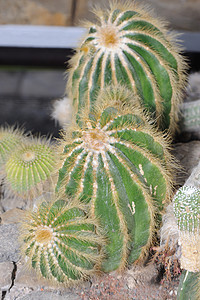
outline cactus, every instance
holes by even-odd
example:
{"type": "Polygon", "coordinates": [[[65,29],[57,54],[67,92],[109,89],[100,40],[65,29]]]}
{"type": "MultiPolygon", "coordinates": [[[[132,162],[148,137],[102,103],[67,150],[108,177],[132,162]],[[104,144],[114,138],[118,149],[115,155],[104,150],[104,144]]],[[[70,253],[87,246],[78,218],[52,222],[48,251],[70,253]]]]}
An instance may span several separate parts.
{"type": "Polygon", "coordinates": [[[144,115],[140,108],[131,104],[134,96],[132,92],[121,86],[111,86],[101,92],[98,97],[95,107],[91,112],[84,112],[75,127],[63,134],[58,152],[63,152],[61,161],[57,186],[57,192],[61,195],[66,194],[71,197],[87,202],[92,215],[97,217],[108,241],[105,250],[107,256],[102,265],[103,270],[107,272],[116,269],[123,269],[127,261],[131,262],[143,258],[152,241],[156,216],[170,196],[171,190],[171,160],[166,139],[149,124],[147,115],[144,115]]]}
{"type": "Polygon", "coordinates": [[[182,273],[180,280],[177,297],[177,300],[199,300],[200,298],[200,274],[198,271],[197,273],[191,272],[184,270],[182,273]]]}
{"type": "Polygon", "coordinates": [[[179,242],[181,246],[181,250],[182,254],[181,259],[181,266],[182,268],[192,272],[200,272],[200,254],[198,249],[200,249],[200,190],[195,187],[191,186],[184,186],[179,189],[175,196],[174,201],[174,212],[177,223],[179,230],[179,242]]]}
{"type": "Polygon", "coordinates": [[[181,267],[185,270],[181,276],[179,287],[178,295],[177,299],[182,300],[187,299],[196,300],[200,298],[200,253],[199,251],[200,247],[200,190],[193,186],[187,186],[185,185],[179,189],[174,198],[174,212],[178,227],[179,231],[179,243],[181,247],[181,259],[180,257],[181,267]]]}
{"type": "Polygon", "coordinates": [[[57,199],[53,201],[48,202],[44,201],[31,212],[27,212],[26,216],[21,225],[22,251],[23,255],[27,257],[30,265],[34,268],[39,277],[47,280],[50,285],[59,284],[67,284],[75,283],[93,274],[98,271],[98,266],[102,258],[101,246],[104,240],[95,233],[95,221],[87,216],[81,204],[71,204],[64,200],[57,199]]]}
{"type": "Polygon", "coordinates": [[[158,20],[142,8],[132,2],[124,4],[125,5],[115,2],[111,4],[109,9],[105,10],[98,9],[94,10],[97,20],[96,24],[88,23],[88,33],[83,40],[75,55],[71,60],[71,68],[69,75],[67,90],[69,96],[73,101],[76,112],[81,112],[83,106],[93,108],[95,101],[95,97],[98,91],[111,83],[117,84],[118,83],[123,84],[133,90],[135,94],[140,96],[140,101],[143,107],[148,110],[151,114],[158,122],[158,126],[162,129],[169,128],[172,133],[175,131],[178,118],[179,106],[182,96],[182,91],[185,84],[185,73],[186,65],[180,54],[179,46],[175,42],[175,37],[168,33],[164,22],[158,20]]]}
{"type": "Polygon", "coordinates": [[[24,131],[17,128],[16,129],[13,127],[1,127],[0,130],[0,166],[2,166],[6,161],[6,160],[12,151],[20,144],[25,138],[24,131]]]}
{"type": "Polygon", "coordinates": [[[39,138],[31,138],[25,141],[12,152],[6,162],[5,167],[5,182],[3,188],[7,195],[14,196],[19,196],[19,197],[32,199],[40,195],[45,189],[45,184],[49,183],[50,187],[52,179],[52,174],[54,170],[56,160],[56,156],[54,152],[54,149],[50,147],[50,142],[47,140],[39,138]]]}

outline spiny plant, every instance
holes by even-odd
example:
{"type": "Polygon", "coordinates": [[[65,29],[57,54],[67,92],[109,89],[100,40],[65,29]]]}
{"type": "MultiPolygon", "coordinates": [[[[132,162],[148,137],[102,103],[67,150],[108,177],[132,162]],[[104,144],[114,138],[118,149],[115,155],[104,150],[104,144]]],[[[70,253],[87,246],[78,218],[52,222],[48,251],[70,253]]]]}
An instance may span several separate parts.
{"type": "Polygon", "coordinates": [[[25,138],[24,131],[17,128],[6,126],[8,127],[2,127],[4,126],[0,127],[0,166],[5,163],[6,160],[12,151],[18,147],[25,138]]]}
{"type": "Polygon", "coordinates": [[[43,201],[32,211],[26,213],[26,217],[21,224],[22,253],[28,259],[30,267],[35,269],[39,277],[47,280],[50,285],[60,284],[64,284],[68,285],[87,278],[98,272],[98,267],[102,259],[102,250],[103,238],[95,233],[96,229],[96,222],[86,214],[83,206],[79,203],[72,203],[59,199],[51,199],[49,202],[43,201]]]}
{"type": "Polygon", "coordinates": [[[181,259],[180,257],[181,267],[185,270],[182,275],[179,288],[178,297],[179,300],[185,299],[189,299],[196,300],[200,298],[200,251],[199,253],[200,245],[200,190],[193,186],[184,186],[179,189],[174,198],[173,207],[174,205],[174,212],[178,227],[179,231],[179,243],[181,246],[181,259]],[[190,294],[187,293],[189,288],[190,294]]]}
{"type": "Polygon", "coordinates": [[[13,150],[6,162],[4,171],[5,175],[5,181],[3,185],[3,188],[7,195],[8,196],[17,196],[32,199],[40,195],[45,189],[45,185],[49,183],[49,187],[52,182],[52,173],[53,173],[56,161],[56,157],[55,150],[50,145],[50,141],[43,138],[34,138],[32,137],[23,142],[20,146],[13,150]]]}
{"type": "Polygon", "coordinates": [[[163,209],[163,205],[168,201],[171,193],[171,174],[172,160],[168,150],[168,142],[163,136],[155,130],[139,107],[131,105],[134,95],[130,90],[120,86],[112,86],[100,92],[95,107],[89,112],[84,111],[78,123],[64,133],[60,143],[61,162],[57,187],[57,192],[61,195],[65,194],[73,198],[87,203],[92,216],[97,217],[108,241],[105,250],[107,256],[102,265],[103,270],[107,272],[116,269],[122,270],[128,261],[131,262],[144,257],[152,241],[155,228],[155,219],[159,211],[163,209]]]}
{"type": "Polygon", "coordinates": [[[100,9],[93,9],[97,20],[95,24],[87,22],[86,25],[88,31],[77,51],[76,55],[71,59],[71,68],[67,88],[67,92],[69,96],[73,101],[76,112],[81,112],[83,107],[87,107],[92,108],[95,104],[95,96],[98,91],[111,83],[117,84],[118,83],[125,85],[139,95],[142,106],[149,111],[158,124],[161,129],[169,128],[172,133],[175,131],[179,113],[179,106],[182,96],[182,91],[185,85],[185,73],[186,65],[183,58],[180,54],[180,48],[175,41],[176,37],[167,31],[165,23],[157,18],[153,17],[151,13],[139,6],[133,1],[126,1],[125,4],[116,1],[112,1],[108,10],[100,9]]]}

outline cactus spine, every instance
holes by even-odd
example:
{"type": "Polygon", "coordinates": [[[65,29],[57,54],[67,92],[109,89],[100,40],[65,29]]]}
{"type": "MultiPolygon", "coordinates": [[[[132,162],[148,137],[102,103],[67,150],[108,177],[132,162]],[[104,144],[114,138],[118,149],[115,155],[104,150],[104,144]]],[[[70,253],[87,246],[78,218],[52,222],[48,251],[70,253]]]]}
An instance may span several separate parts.
{"type": "Polygon", "coordinates": [[[63,152],[57,187],[58,192],[88,203],[92,215],[97,217],[108,241],[105,250],[107,257],[102,265],[103,271],[110,271],[116,269],[123,269],[127,261],[133,262],[143,256],[151,243],[155,226],[155,216],[169,198],[171,189],[171,179],[170,170],[171,160],[167,149],[168,143],[146,120],[147,118],[138,107],[131,105],[134,96],[132,92],[120,86],[116,87],[111,86],[99,94],[95,107],[90,113],[84,113],[80,119],[79,124],[66,133],[61,141],[61,151],[63,152]]]}
{"type": "Polygon", "coordinates": [[[63,200],[53,200],[56,202],[52,203],[42,202],[36,209],[28,213],[22,225],[23,250],[23,254],[29,258],[30,265],[34,268],[39,276],[48,280],[50,284],[61,283],[68,284],[75,283],[80,280],[84,279],[98,271],[98,266],[102,258],[101,248],[102,242],[102,238],[95,233],[95,221],[88,217],[80,204],[70,204],[63,200]]]}
{"type": "Polygon", "coordinates": [[[178,119],[178,108],[181,98],[182,90],[185,84],[185,76],[184,74],[185,64],[179,53],[179,49],[175,44],[174,37],[167,32],[164,23],[157,20],[142,8],[131,2],[124,5],[117,3],[110,5],[110,9],[106,10],[98,9],[94,10],[97,20],[96,24],[88,23],[89,31],[85,37],[76,54],[71,61],[71,69],[69,78],[67,91],[74,104],[76,112],[80,112],[84,106],[91,108],[95,105],[95,97],[98,90],[103,88],[111,83],[117,84],[118,83],[125,85],[139,95],[143,107],[147,109],[158,122],[159,128],[164,129],[168,128],[174,133],[178,119]]]}
{"type": "Polygon", "coordinates": [[[26,197],[31,198],[35,197],[39,195],[43,192],[45,188],[45,184],[50,183],[51,185],[52,175],[55,166],[56,158],[53,148],[50,147],[50,142],[43,139],[31,138],[27,140],[19,146],[13,152],[9,157],[6,162],[5,167],[5,183],[3,187],[7,194],[19,196],[24,198],[26,197]]]}
{"type": "Polygon", "coordinates": [[[199,252],[200,246],[200,190],[195,187],[191,186],[184,186],[179,189],[174,198],[174,212],[178,227],[179,231],[179,243],[181,246],[181,259],[180,257],[181,267],[185,270],[181,276],[179,287],[178,295],[177,299],[180,300],[188,299],[195,300],[199,299],[200,295],[200,250],[199,252]]]}

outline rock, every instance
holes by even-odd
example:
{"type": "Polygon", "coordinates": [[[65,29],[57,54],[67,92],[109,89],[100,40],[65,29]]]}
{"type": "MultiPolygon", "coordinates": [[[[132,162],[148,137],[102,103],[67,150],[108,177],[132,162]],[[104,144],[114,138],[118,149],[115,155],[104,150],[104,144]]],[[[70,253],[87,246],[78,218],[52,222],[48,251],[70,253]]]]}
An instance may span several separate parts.
{"type": "Polygon", "coordinates": [[[30,202],[25,199],[17,197],[13,198],[11,197],[7,197],[5,192],[3,199],[2,197],[1,201],[1,205],[4,211],[5,212],[6,212],[10,210],[15,208],[22,209],[26,209],[30,207],[30,202]]]}
{"type": "Polygon", "coordinates": [[[34,270],[35,269],[29,268],[28,269],[26,262],[22,259],[19,260],[17,264],[17,269],[15,281],[15,285],[18,287],[28,287],[32,289],[37,289],[41,287],[42,284],[43,286],[43,281],[40,279],[38,279],[34,270]]]}
{"type": "Polygon", "coordinates": [[[19,223],[22,219],[24,215],[24,211],[20,209],[16,208],[12,208],[14,209],[11,209],[4,213],[0,215],[0,223],[3,224],[8,224],[19,223]]]}
{"type": "Polygon", "coordinates": [[[56,300],[80,300],[80,297],[72,293],[67,293],[63,295],[59,295],[55,293],[46,291],[35,291],[37,292],[33,292],[23,297],[18,298],[18,300],[47,300],[51,299],[56,300]]]}
{"type": "Polygon", "coordinates": [[[192,142],[184,143],[179,143],[175,144],[172,153],[180,162],[180,164],[183,168],[183,170],[180,170],[176,177],[175,181],[177,186],[182,186],[191,174],[193,170],[194,167],[196,167],[200,160],[200,141],[190,141],[192,142]]]}
{"type": "Polygon", "coordinates": [[[1,263],[0,264],[0,287],[1,291],[6,291],[11,287],[12,283],[12,275],[13,269],[14,267],[12,262],[3,262],[1,263]]]}
{"type": "Polygon", "coordinates": [[[0,225],[0,262],[16,262],[19,260],[20,256],[19,241],[18,243],[19,235],[19,229],[17,224],[3,224],[5,225],[0,225]]]}
{"type": "Polygon", "coordinates": [[[191,174],[187,180],[186,179],[185,185],[190,185],[194,186],[198,188],[200,188],[200,161],[197,166],[193,169],[191,174]]]}

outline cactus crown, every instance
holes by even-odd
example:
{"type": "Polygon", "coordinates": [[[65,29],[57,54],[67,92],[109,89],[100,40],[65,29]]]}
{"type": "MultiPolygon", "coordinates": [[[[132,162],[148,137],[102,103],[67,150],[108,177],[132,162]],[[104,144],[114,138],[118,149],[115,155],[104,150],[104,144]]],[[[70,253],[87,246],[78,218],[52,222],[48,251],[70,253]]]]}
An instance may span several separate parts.
{"type": "Polygon", "coordinates": [[[56,158],[54,151],[50,146],[50,142],[47,140],[39,138],[31,138],[20,145],[10,156],[7,161],[5,165],[5,172],[6,176],[4,189],[8,189],[11,194],[17,195],[23,197],[28,197],[32,198],[39,195],[43,191],[45,182],[50,179],[55,166],[56,158]]]}
{"type": "Polygon", "coordinates": [[[174,201],[174,212],[177,222],[180,231],[187,231],[193,233],[199,233],[200,227],[200,190],[193,186],[183,186],[183,187],[179,189],[175,196],[174,201]]]}
{"type": "Polygon", "coordinates": [[[140,101],[144,107],[148,109],[153,116],[158,121],[158,125],[163,129],[168,128],[173,132],[178,119],[178,108],[181,97],[181,93],[182,89],[185,84],[185,76],[184,74],[185,64],[179,54],[179,49],[174,41],[174,37],[167,33],[164,23],[158,21],[154,18],[142,8],[131,2],[124,5],[114,2],[107,11],[99,9],[94,10],[97,20],[96,24],[88,23],[89,31],[78,50],[76,55],[72,58],[67,90],[70,97],[74,102],[75,110],[80,112],[85,105],[90,108],[94,106],[97,91],[112,83],[117,84],[117,83],[124,84],[140,96],[140,101]]]}
{"type": "Polygon", "coordinates": [[[47,202],[43,201],[31,212],[27,212],[21,227],[22,232],[21,237],[23,241],[22,254],[29,258],[30,267],[33,267],[41,278],[48,280],[51,285],[62,283],[68,285],[84,279],[98,271],[98,266],[102,259],[101,247],[103,243],[102,236],[95,234],[96,222],[86,215],[84,208],[80,203],[68,203],[64,200],[54,199],[54,202],[47,202]]]}
{"type": "Polygon", "coordinates": [[[72,198],[76,198],[87,203],[92,216],[97,216],[101,225],[108,239],[108,243],[105,250],[107,257],[102,266],[105,271],[123,268],[128,260],[133,261],[143,256],[151,243],[155,226],[155,216],[159,210],[162,210],[164,202],[168,201],[171,191],[171,175],[168,165],[171,164],[167,141],[150,125],[141,109],[132,103],[132,97],[136,96],[129,90],[120,86],[111,86],[101,92],[94,108],[83,112],[78,123],[71,130],[64,132],[59,151],[62,155],[57,186],[57,190],[61,195],[66,194],[72,198]]]}

